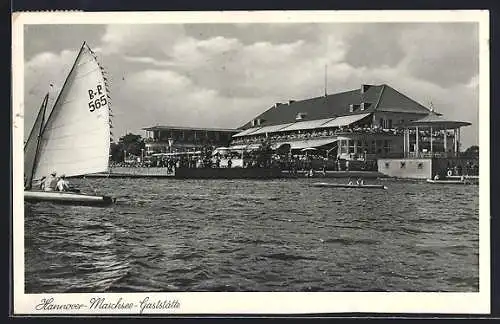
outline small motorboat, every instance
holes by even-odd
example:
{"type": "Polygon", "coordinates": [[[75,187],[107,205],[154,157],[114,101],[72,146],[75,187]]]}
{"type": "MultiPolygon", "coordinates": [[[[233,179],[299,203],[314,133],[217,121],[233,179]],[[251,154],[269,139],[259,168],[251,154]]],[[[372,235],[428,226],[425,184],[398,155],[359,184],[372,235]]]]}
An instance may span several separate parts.
{"type": "Polygon", "coordinates": [[[385,190],[389,189],[384,185],[370,184],[351,184],[331,183],[321,182],[319,183],[315,183],[311,184],[311,186],[316,187],[327,187],[340,188],[361,189],[383,189],[385,190]]]}

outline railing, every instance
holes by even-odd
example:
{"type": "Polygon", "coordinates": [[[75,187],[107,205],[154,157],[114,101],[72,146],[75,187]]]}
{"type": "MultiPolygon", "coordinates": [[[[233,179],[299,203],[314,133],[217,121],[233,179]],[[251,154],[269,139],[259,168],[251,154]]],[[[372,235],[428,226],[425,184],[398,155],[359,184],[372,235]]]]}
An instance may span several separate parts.
{"type": "Polygon", "coordinates": [[[452,158],[457,157],[457,153],[451,152],[409,152],[407,153],[406,154],[406,158],[452,158]]]}
{"type": "MultiPolygon", "coordinates": [[[[353,129],[341,129],[333,131],[319,131],[310,133],[306,133],[285,135],[273,135],[266,137],[263,135],[256,138],[245,138],[235,139],[232,141],[232,145],[247,145],[260,143],[264,140],[268,140],[272,143],[276,142],[296,140],[319,139],[330,138],[334,136],[350,134],[349,135],[355,134],[380,135],[390,135],[388,136],[402,135],[404,131],[395,129],[382,129],[360,128],[355,128],[353,129]]],[[[252,137],[251,133],[249,136],[252,137]]]]}

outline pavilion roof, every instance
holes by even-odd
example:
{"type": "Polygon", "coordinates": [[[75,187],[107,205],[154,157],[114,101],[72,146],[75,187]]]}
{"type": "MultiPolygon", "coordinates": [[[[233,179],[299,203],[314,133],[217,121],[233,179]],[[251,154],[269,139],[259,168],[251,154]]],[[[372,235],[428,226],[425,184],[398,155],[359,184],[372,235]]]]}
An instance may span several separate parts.
{"type": "Polygon", "coordinates": [[[431,112],[430,114],[422,118],[405,124],[404,127],[430,127],[447,129],[451,129],[471,125],[471,123],[463,121],[450,120],[445,118],[442,114],[431,112]]]}

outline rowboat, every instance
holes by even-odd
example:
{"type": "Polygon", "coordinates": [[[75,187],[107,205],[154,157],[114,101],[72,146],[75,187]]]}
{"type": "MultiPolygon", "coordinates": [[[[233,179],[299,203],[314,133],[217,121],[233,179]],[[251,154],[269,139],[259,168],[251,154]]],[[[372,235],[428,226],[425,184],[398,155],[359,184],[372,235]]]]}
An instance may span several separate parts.
{"type": "Polygon", "coordinates": [[[388,188],[387,187],[383,185],[369,184],[359,184],[361,185],[355,184],[350,184],[330,183],[326,183],[323,182],[319,183],[315,183],[311,184],[311,186],[316,187],[328,187],[339,188],[360,189],[382,189],[387,190],[388,188]]]}
{"type": "Polygon", "coordinates": [[[94,205],[99,206],[112,204],[115,200],[110,197],[92,193],[44,191],[36,183],[40,183],[47,175],[56,171],[60,175],[65,174],[67,178],[98,172],[104,172],[108,171],[111,135],[110,128],[110,100],[107,81],[94,53],[84,41],[46,121],[45,114],[47,110],[48,94],[44,98],[36,119],[24,148],[24,165],[25,185],[24,196],[25,202],[34,202],[47,201],[51,202],[78,205],[94,205]]]}
{"type": "Polygon", "coordinates": [[[473,184],[473,182],[472,181],[462,180],[438,180],[426,179],[427,183],[436,184],[457,184],[461,185],[468,184],[473,184]]]}

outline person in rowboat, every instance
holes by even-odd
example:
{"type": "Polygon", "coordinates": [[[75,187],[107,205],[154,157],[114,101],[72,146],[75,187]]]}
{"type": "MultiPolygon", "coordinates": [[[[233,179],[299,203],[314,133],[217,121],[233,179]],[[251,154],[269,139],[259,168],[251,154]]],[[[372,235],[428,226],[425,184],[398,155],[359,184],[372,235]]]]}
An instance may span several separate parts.
{"type": "Polygon", "coordinates": [[[364,180],[360,178],[358,178],[356,184],[359,185],[364,185],[364,180]]]}

